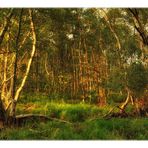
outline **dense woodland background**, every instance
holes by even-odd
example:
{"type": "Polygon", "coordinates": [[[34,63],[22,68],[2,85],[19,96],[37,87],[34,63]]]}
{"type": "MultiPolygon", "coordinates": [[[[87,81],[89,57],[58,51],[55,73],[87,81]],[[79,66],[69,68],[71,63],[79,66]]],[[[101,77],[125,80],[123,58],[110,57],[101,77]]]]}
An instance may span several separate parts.
{"type": "MultiPolygon", "coordinates": [[[[70,104],[77,105],[82,104],[95,106],[97,108],[105,109],[110,106],[105,115],[111,117],[138,117],[148,117],[148,9],[110,9],[92,8],[76,9],[72,8],[66,9],[63,8],[59,9],[0,9],[0,96],[0,118],[4,125],[12,125],[16,120],[18,113],[27,113],[23,108],[25,103],[29,103],[34,96],[33,102],[36,100],[42,104],[45,97],[48,102],[53,101],[61,103],[65,102],[70,104]],[[125,109],[127,108],[129,112],[125,109]]],[[[49,117],[57,117],[55,113],[51,113],[49,117]]],[[[64,115],[59,117],[65,120],[64,115]]],[[[41,110],[45,110],[45,104],[41,110]]],[[[25,117],[21,116],[19,119],[25,117]]]]}

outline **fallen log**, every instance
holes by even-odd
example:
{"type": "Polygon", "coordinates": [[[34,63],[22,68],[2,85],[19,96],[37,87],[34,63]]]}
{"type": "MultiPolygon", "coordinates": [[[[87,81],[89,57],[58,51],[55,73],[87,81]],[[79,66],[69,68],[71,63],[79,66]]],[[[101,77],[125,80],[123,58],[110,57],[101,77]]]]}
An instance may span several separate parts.
{"type": "Polygon", "coordinates": [[[18,127],[19,126],[26,122],[27,121],[31,121],[29,120],[34,121],[38,121],[38,120],[43,122],[50,121],[55,121],[68,124],[73,124],[71,122],[64,120],[56,118],[51,117],[44,115],[40,114],[42,115],[38,114],[24,114],[20,115],[16,115],[15,119],[15,123],[18,127]]]}

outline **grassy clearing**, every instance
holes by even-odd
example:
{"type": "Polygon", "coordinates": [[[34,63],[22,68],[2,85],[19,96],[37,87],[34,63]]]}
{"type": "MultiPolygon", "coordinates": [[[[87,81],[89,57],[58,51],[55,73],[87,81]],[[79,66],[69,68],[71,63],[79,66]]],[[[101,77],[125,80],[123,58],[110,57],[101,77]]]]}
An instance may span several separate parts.
{"type": "Polygon", "coordinates": [[[100,117],[107,113],[110,110],[111,106],[103,107],[102,108],[91,104],[81,103],[74,104],[63,102],[65,101],[54,101],[50,100],[46,97],[39,98],[37,97],[36,99],[31,97],[29,100],[24,98],[19,103],[17,107],[17,114],[25,114],[30,113],[39,114],[43,114],[52,117],[64,120],[71,122],[80,122],[98,117],[100,117]]]}
{"type": "Polygon", "coordinates": [[[22,99],[19,103],[17,107],[17,114],[27,113],[44,114],[53,117],[71,122],[72,124],[63,123],[56,121],[41,122],[35,121],[29,121],[24,123],[23,127],[15,128],[10,128],[4,129],[0,131],[0,139],[19,140],[33,140],[31,139],[40,140],[148,140],[148,119],[144,118],[136,118],[138,119],[130,118],[123,119],[117,118],[113,118],[108,120],[100,118],[110,110],[111,106],[107,106],[106,108],[100,108],[94,105],[82,103],[78,104],[73,104],[62,102],[64,101],[58,102],[52,101],[48,99],[48,97],[37,98],[33,98],[28,99],[22,99]],[[96,120],[90,120],[94,118],[96,120]]]}

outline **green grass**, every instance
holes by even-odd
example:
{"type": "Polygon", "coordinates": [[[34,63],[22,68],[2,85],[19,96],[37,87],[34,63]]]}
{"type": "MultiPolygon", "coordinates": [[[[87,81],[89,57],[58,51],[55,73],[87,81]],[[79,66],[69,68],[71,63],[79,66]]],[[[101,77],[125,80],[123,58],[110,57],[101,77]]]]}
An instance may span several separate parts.
{"type": "Polygon", "coordinates": [[[92,121],[79,122],[71,124],[71,125],[64,123],[57,122],[55,121],[43,123],[44,122],[36,123],[29,123],[24,126],[25,127],[17,128],[8,128],[0,132],[0,139],[19,140],[35,139],[36,140],[147,140],[148,138],[148,123],[147,119],[142,118],[144,119],[110,119],[112,120],[99,119],[92,121]]]}
{"type": "Polygon", "coordinates": [[[17,114],[28,113],[43,114],[52,117],[67,121],[73,123],[71,124],[64,123],[57,121],[50,121],[46,122],[30,121],[26,122],[22,127],[1,129],[0,134],[0,139],[5,140],[3,139],[14,140],[34,140],[32,139],[39,140],[148,140],[148,119],[144,118],[127,118],[123,119],[119,118],[113,118],[108,120],[100,118],[110,110],[111,106],[108,106],[104,108],[100,108],[94,105],[82,103],[78,104],[72,104],[61,101],[58,102],[49,100],[48,97],[42,97],[41,99],[37,98],[36,101],[33,97],[31,98],[24,98],[18,103],[17,110],[17,114]]]}
{"type": "Polygon", "coordinates": [[[100,116],[102,116],[107,113],[110,109],[111,108],[110,106],[103,108],[104,107],[100,108],[98,106],[90,104],[83,103],[73,104],[67,103],[63,101],[52,101],[45,97],[40,98],[42,99],[38,99],[37,97],[36,102],[34,98],[24,99],[17,105],[17,114],[31,113],[38,114],[42,114],[47,115],[51,117],[57,118],[69,121],[70,122],[82,122],[86,120],[100,116]],[[27,100],[29,101],[26,101],[27,100]]]}

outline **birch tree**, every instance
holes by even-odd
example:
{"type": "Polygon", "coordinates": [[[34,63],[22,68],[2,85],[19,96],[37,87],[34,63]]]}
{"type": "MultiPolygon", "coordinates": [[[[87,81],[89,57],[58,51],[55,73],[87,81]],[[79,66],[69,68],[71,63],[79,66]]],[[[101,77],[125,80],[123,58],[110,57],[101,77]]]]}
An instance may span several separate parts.
{"type": "MultiPolygon", "coordinates": [[[[3,80],[1,88],[1,96],[0,100],[1,110],[1,117],[3,121],[3,122],[8,123],[10,124],[14,122],[15,117],[16,109],[17,102],[20,96],[22,90],[28,77],[32,61],[35,54],[36,48],[36,38],[35,27],[33,19],[33,10],[29,9],[28,8],[28,12],[30,24],[29,30],[31,30],[31,36],[30,36],[32,40],[32,47],[29,59],[27,65],[26,70],[19,86],[16,86],[16,84],[17,78],[16,80],[17,70],[18,58],[17,58],[19,50],[18,49],[18,48],[23,44],[19,42],[19,40],[21,29],[21,23],[22,15],[22,11],[21,9],[20,14],[18,26],[18,32],[16,40],[16,44],[15,48],[17,48],[12,54],[8,54],[9,50],[9,42],[6,44],[8,44],[5,51],[6,51],[6,54],[3,54],[2,58],[3,68],[3,74],[2,78],[3,80]]],[[[9,37],[8,35],[8,39],[9,41],[9,37]]],[[[9,32],[8,33],[9,35],[9,32]]]]}

